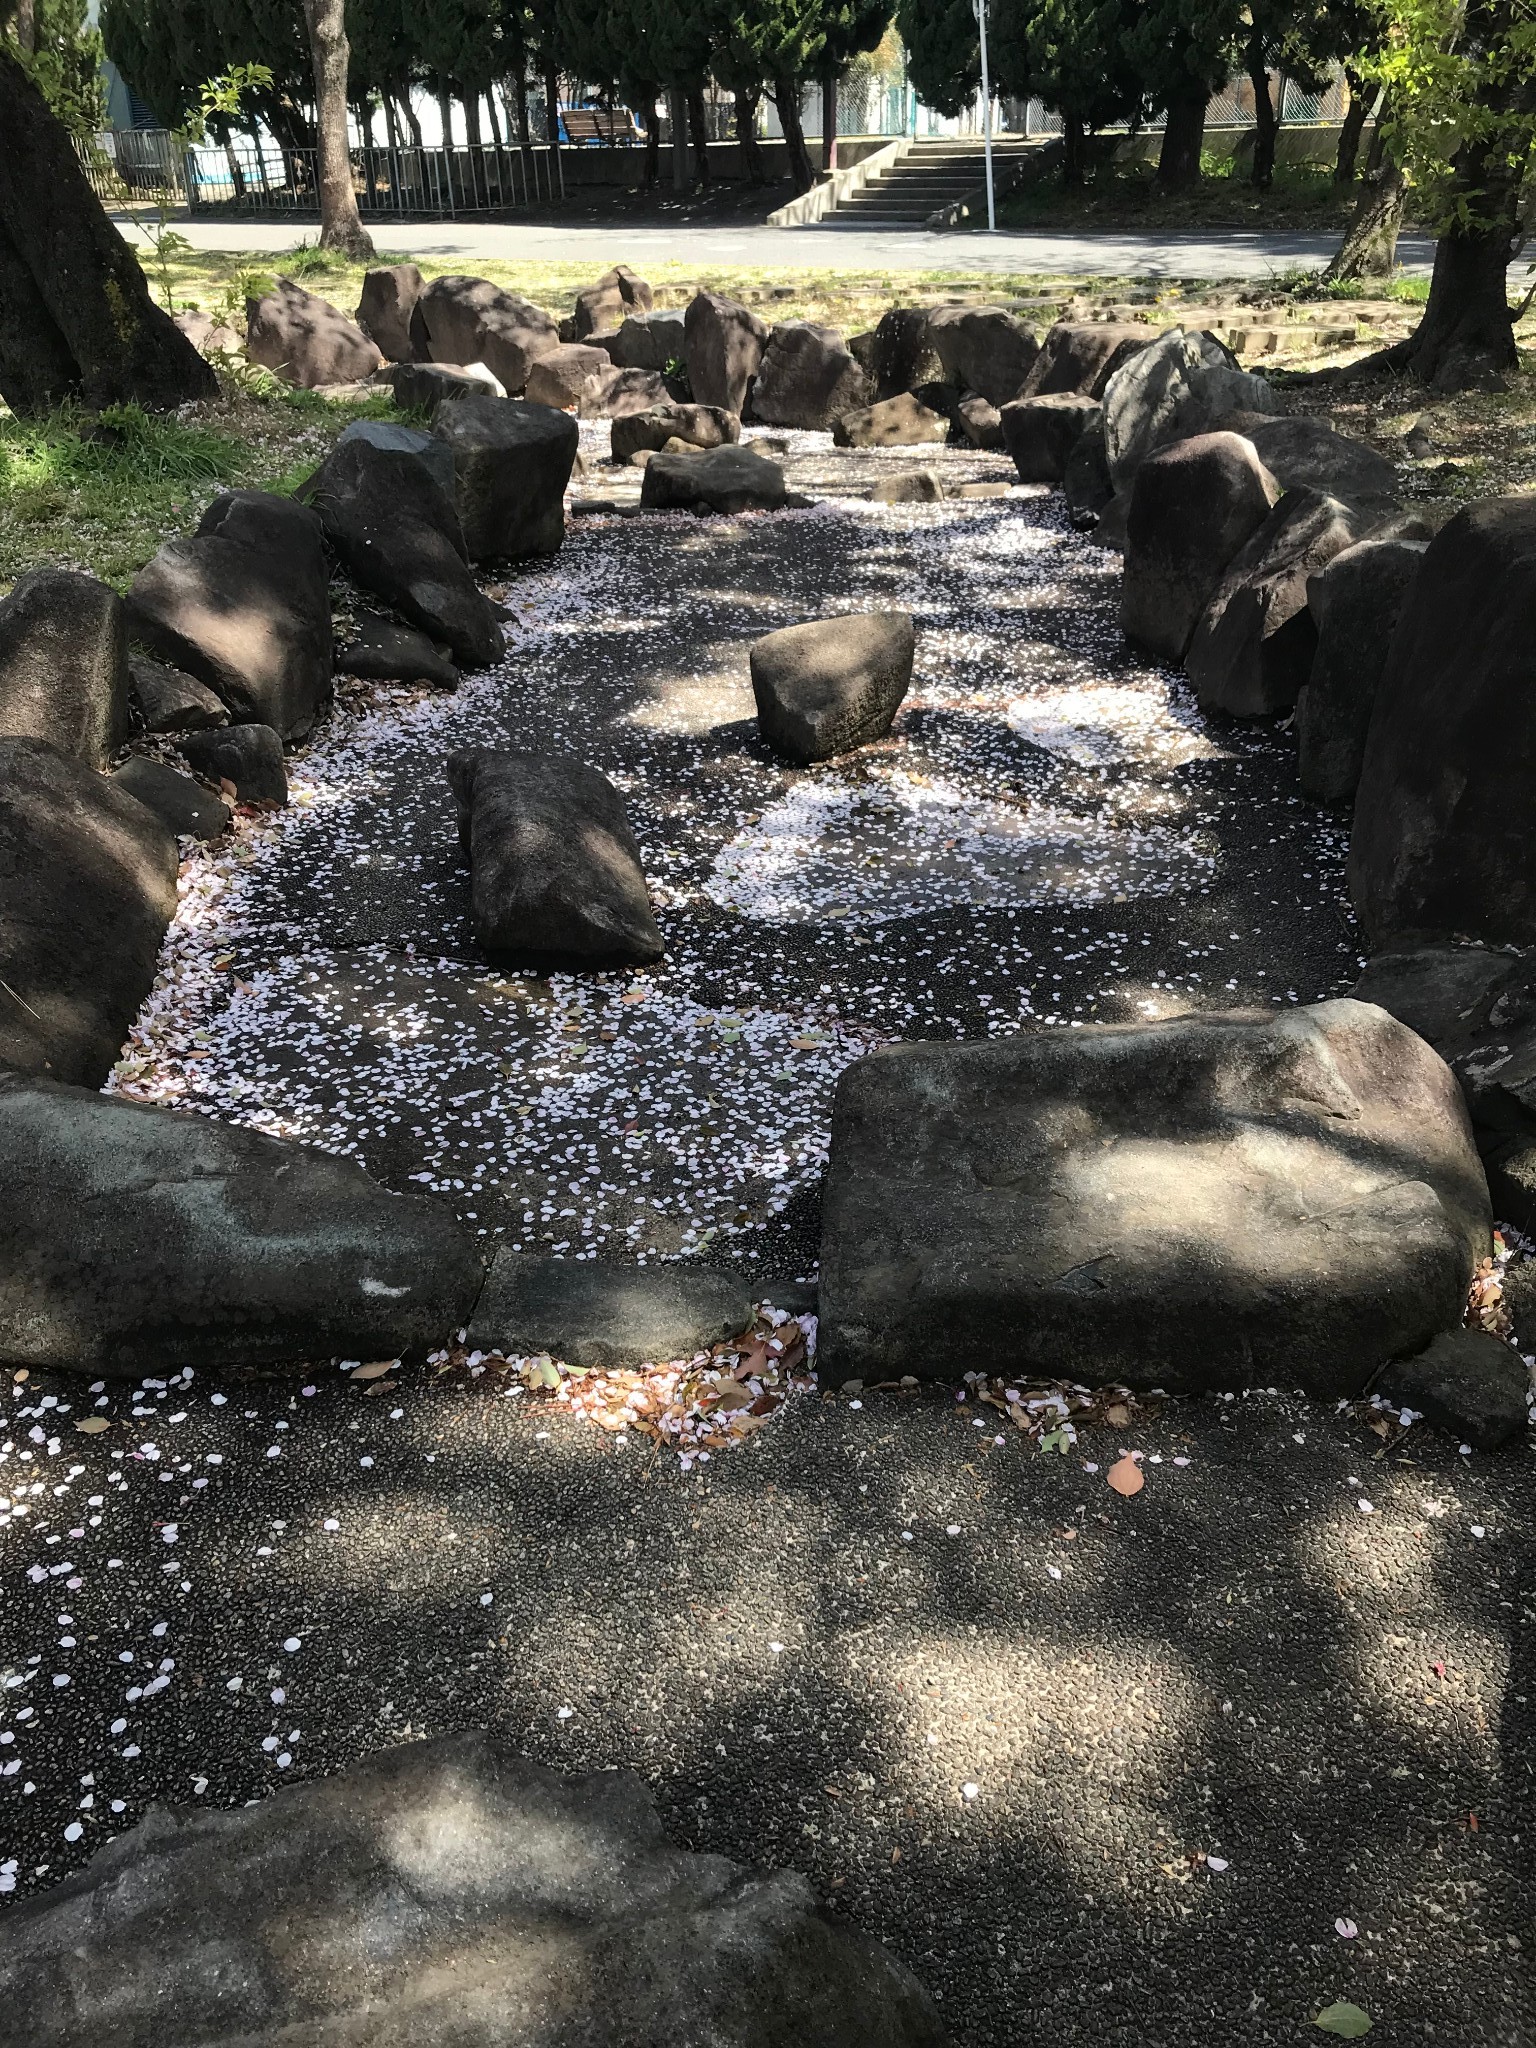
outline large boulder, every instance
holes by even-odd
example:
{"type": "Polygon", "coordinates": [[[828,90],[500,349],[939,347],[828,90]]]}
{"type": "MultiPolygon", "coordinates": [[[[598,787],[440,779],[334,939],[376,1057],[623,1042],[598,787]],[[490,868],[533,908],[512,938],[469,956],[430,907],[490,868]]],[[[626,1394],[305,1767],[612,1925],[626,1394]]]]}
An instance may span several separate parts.
{"type": "Polygon", "coordinates": [[[1109,379],[1123,363],[1155,342],[1163,330],[1136,323],[1093,322],[1083,323],[1061,322],[1050,328],[1017,396],[1036,396],[1073,392],[1093,398],[1101,398],[1109,379]]]}
{"type": "Polygon", "coordinates": [[[1227,566],[1190,639],[1185,665],[1202,709],[1240,717],[1264,717],[1291,710],[1308,678],[1317,646],[1317,630],[1306,603],[1309,578],[1360,537],[1360,520],[1350,508],[1314,490],[1288,490],[1227,566]]]}
{"type": "Polygon", "coordinates": [[[156,815],[174,836],[210,841],[220,838],[229,828],[232,814],[226,802],[215,796],[191,775],[172,767],[168,762],[133,753],[112,776],[113,783],[156,815]]]}
{"type": "Polygon", "coordinates": [[[359,615],[348,638],[337,646],[334,656],[336,672],[367,680],[430,684],[443,689],[456,689],[460,678],[446,647],[421,632],[375,615],[359,615]]]}
{"type": "Polygon", "coordinates": [[[1357,912],[1376,945],[1403,934],[1452,934],[1520,945],[1536,941],[1536,868],[1531,859],[1530,823],[1536,791],[1536,718],[1529,709],[1532,648],[1536,646],[1536,498],[1512,497],[1482,501],[1458,512],[1429,544],[1398,621],[1373,709],[1356,801],[1349,864],[1350,889],[1357,912]]]}
{"type": "Polygon", "coordinates": [[[887,310],[876,327],[869,347],[870,367],[875,383],[875,402],[895,398],[921,384],[943,380],[944,365],[930,329],[930,316],[926,309],[897,307],[887,310]]]}
{"type": "Polygon", "coordinates": [[[782,628],[752,643],[750,668],[760,730],[770,746],[802,766],[828,758],[885,735],[910,685],[914,656],[914,621],[907,612],[853,614],[782,628]]]}
{"type": "Polygon", "coordinates": [[[1063,393],[1011,401],[1000,408],[1001,428],[1006,449],[1013,460],[1020,481],[1032,483],[1061,483],[1076,442],[1091,428],[1099,426],[1101,409],[1096,402],[1079,394],[1063,393]]]}
{"type": "Polygon", "coordinates": [[[1121,624],[1127,638],[1173,663],[1182,662],[1191,637],[1231,561],[1267,519],[1281,492],[1248,441],[1227,432],[1184,439],[1149,456],[1136,473],[1127,519],[1124,575],[1121,588],[1121,624]]]}
{"type": "MultiPolygon", "coordinates": [[[[151,652],[212,688],[235,719],[267,723],[288,739],[311,731],[331,691],[329,580],[321,518],[297,501],[257,491],[236,491],[215,498],[192,537],[166,542],[133,581],[128,598],[131,631],[151,652]]],[[[419,466],[404,455],[394,458],[414,470],[419,466]]]]}
{"type": "Polygon", "coordinates": [[[925,406],[912,393],[902,393],[847,413],[831,424],[834,445],[853,449],[947,442],[951,424],[945,414],[925,406]]]}
{"type": "Polygon", "coordinates": [[[654,295],[650,284],[627,265],[620,264],[611,268],[592,286],[577,293],[574,304],[573,323],[575,339],[579,342],[594,333],[615,328],[631,315],[648,316],[653,309],[654,295]]]}
{"type": "Polygon", "coordinates": [[[456,365],[441,363],[402,363],[395,366],[391,380],[395,403],[402,408],[430,413],[441,401],[470,396],[507,397],[506,387],[484,364],[456,365]]]}
{"type": "Polygon", "coordinates": [[[1161,443],[1192,389],[1192,374],[1204,367],[1235,367],[1231,353],[1210,334],[1175,328],[1128,356],[1108,379],[1103,390],[1105,442],[1109,471],[1117,491],[1128,488],[1141,462],[1161,443]]]}
{"type": "Polygon", "coordinates": [[[579,445],[579,428],[563,411],[530,402],[486,397],[460,400],[444,406],[434,415],[433,432],[451,451],[455,478],[454,500],[471,560],[514,560],[557,553],[564,540],[564,499],[579,445]]]}
{"type": "Polygon", "coordinates": [[[701,290],[693,299],[686,310],[684,358],[692,397],[696,402],[721,407],[740,415],[745,409],[768,339],[768,328],[750,309],[720,295],[701,290]]]}
{"type": "Polygon", "coordinates": [[[458,806],[460,838],[471,869],[471,907],[477,943],[491,955],[583,966],[656,960],[663,951],[636,842],[619,792],[598,770],[566,756],[470,749],[452,754],[446,771],[458,806]]]}
{"type": "Polygon", "coordinates": [[[991,452],[1001,452],[1006,447],[999,409],[985,398],[973,395],[961,400],[957,406],[954,421],[965,441],[975,449],[991,452]]]}
{"type": "Polygon", "coordinates": [[[229,722],[228,709],[214,691],[181,670],[145,655],[131,655],[129,661],[130,698],[145,732],[157,735],[196,731],[223,726],[229,722]]]}
{"type": "Polygon", "coordinates": [[[656,510],[690,510],[698,514],[735,514],[749,511],[782,509],[788,497],[781,465],[742,447],[729,445],[696,454],[659,452],[647,463],[642,484],[641,505],[656,510]]]}
{"type": "Polygon", "coordinates": [[[99,769],[126,740],[128,727],[127,613],[117,593],[92,577],[69,571],[44,569],[22,576],[0,604],[0,738],[40,738],[75,759],[99,769]]]}
{"type": "Polygon", "coordinates": [[[451,498],[455,489],[455,471],[452,453],[442,439],[423,429],[385,420],[362,419],[351,422],[340,434],[336,445],[341,446],[356,441],[365,441],[376,447],[403,451],[421,461],[434,482],[451,498]]]}
{"type": "Polygon", "coordinates": [[[421,294],[416,310],[431,361],[455,365],[484,364],[511,396],[523,392],[533,363],[559,346],[558,325],[543,309],[484,280],[458,275],[434,279],[421,294]]]}
{"type": "Polygon", "coordinates": [[[280,737],[270,728],[261,724],[245,723],[220,729],[186,734],[177,741],[177,749],[197,774],[214,784],[228,784],[236,801],[282,809],[288,802],[288,785],[284,753],[280,737]]]}
{"type": "Polygon", "coordinates": [[[1364,540],[1342,551],[1308,582],[1308,607],[1319,637],[1311,668],[1297,700],[1295,727],[1301,785],[1319,804],[1342,805],[1352,800],[1358,785],[1372,710],[1395,628],[1427,545],[1400,537],[1364,540]]]}
{"type": "Polygon", "coordinates": [[[944,380],[999,407],[1021,395],[1041,347],[1033,331],[1017,316],[1000,307],[939,308],[929,315],[929,334],[943,367],[944,380]]]}
{"type": "Polygon", "coordinates": [[[12,1364],[135,1379],[192,1364],[200,1371],[349,1357],[392,1357],[450,1339],[474,1305],[483,1276],[474,1246],[447,1208],[427,1198],[387,1193],[354,1162],[239,1126],[37,1081],[0,1077],[0,1155],[12,1197],[0,1218],[0,1359],[12,1364]]]}
{"type": "MultiPolygon", "coordinates": [[[[500,656],[504,643],[497,615],[472,578],[458,512],[415,456],[359,441],[335,448],[307,487],[323,521],[326,537],[355,583],[397,609],[405,619],[448,647],[463,668],[484,668],[500,656]]],[[[467,409],[507,403],[495,400],[464,400],[443,408],[445,417],[467,409]]]]}
{"type": "Polygon", "coordinates": [[[1074,444],[1067,458],[1062,480],[1063,493],[1069,518],[1079,530],[1095,530],[1116,494],[1109,473],[1104,440],[1102,410],[1100,406],[1074,444]]]}
{"type": "Polygon", "coordinates": [[[1472,1271],[1491,1243],[1487,1191],[1455,1077],[1429,1047],[1381,1010],[1345,999],[1267,1016],[1204,1014],[1152,1024],[1034,1032],[1000,1043],[898,1045],[857,1061],[842,1074],[834,1104],[819,1291],[819,1362],[824,1378],[954,1377],[966,1369],[1188,1391],[1278,1385],[1325,1398],[1358,1394],[1377,1367],[1459,1324],[1472,1271]]]}
{"type": "Polygon", "coordinates": [[[413,315],[424,288],[422,273],[413,262],[369,269],[364,275],[356,323],[388,362],[409,364],[414,361],[416,350],[412,334],[413,315]]]}
{"type": "Polygon", "coordinates": [[[672,1263],[639,1267],[591,1259],[565,1259],[518,1254],[505,1249],[498,1251],[467,1335],[471,1346],[512,1356],[547,1354],[573,1366],[606,1370],[688,1359],[718,1343],[739,1335],[753,1322],[752,1291],[741,1275],[672,1263]]]}
{"type": "Polygon", "coordinates": [[[630,367],[610,366],[588,381],[577,403],[577,414],[583,418],[615,418],[654,409],[671,401],[671,391],[667,379],[659,372],[630,367]]]}
{"type": "Polygon", "coordinates": [[[8,1907],[0,1956],[0,1988],[17,2042],[40,2048],[284,2048],[622,2048],[943,2048],[945,2035],[926,1993],[894,1955],[821,1907],[805,1877],[674,1848],[639,1777],[624,1769],[565,1776],[521,1757],[501,1733],[463,1731],[379,1753],[336,1777],[295,1785],[233,1810],[154,1808],[56,1889],[8,1907]]]}
{"type": "Polygon", "coordinates": [[[1382,519],[1391,515],[1399,506],[1399,479],[1392,463],[1369,448],[1342,436],[1319,420],[1301,417],[1256,419],[1250,413],[1240,427],[1284,490],[1306,488],[1323,492],[1361,512],[1372,512],[1382,519]]]}
{"type": "Polygon", "coordinates": [[[834,420],[865,403],[869,395],[867,375],[847,349],[838,330],[805,321],[782,322],[772,331],[759,368],[752,398],[754,416],[769,425],[824,432],[834,420]]]}
{"type": "Polygon", "coordinates": [[[703,451],[740,442],[740,417],[722,408],[688,404],[667,404],[616,418],[610,430],[610,455],[615,462],[627,462],[641,449],[662,450],[672,440],[680,440],[703,451]]]}
{"type": "Polygon", "coordinates": [[[383,353],[361,328],[333,306],[284,277],[268,293],[246,299],[247,332],[246,353],[249,362],[265,367],[295,386],[306,389],[365,380],[383,366],[383,353]]]}
{"type": "Polygon", "coordinates": [[[1159,446],[1218,430],[1231,418],[1240,414],[1250,421],[1283,413],[1281,396],[1267,378],[1224,364],[1201,363],[1186,372],[1185,391],[1158,435],[1159,446]]]}
{"type": "Polygon", "coordinates": [[[563,344],[548,352],[531,365],[525,389],[526,399],[544,406],[562,410],[575,410],[602,388],[604,380],[612,378],[613,366],[604,350],[577,343],[563,344]]]}
{"type": "Polygon", "coordinates": [[[613,365],[660,373],[684,362],[686,350],[686,314],[681,310],[665,310],[641,314],[631,313],[623,319],[617,333],[607,346],[613,365]]]}
{"type": "MultiPolygon", "coordinates": [[[[0,738],[0,1065],[96,1088],[103,1083],[154,980],[159,946],[177,905],[177,842],[158,817],[112,781],[37,739],[0,738]]],[[[13,1210],[19,1198],[12,1181],[0,1211],[13,1210]]]]}

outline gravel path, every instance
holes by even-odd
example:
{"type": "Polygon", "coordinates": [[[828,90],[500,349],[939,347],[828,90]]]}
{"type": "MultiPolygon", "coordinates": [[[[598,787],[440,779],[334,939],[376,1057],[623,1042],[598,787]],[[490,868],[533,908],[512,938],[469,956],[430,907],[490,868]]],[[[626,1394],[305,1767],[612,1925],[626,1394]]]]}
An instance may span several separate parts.
{"type": "MultiPolygon", "coordinates": [[[[406,1737],[498,1720],[544,1760],[637,1767],[690,1844],[804,1868],[839,1908],[894,1944],[941,1996],[958,2044],[1297,2042],[1333,1998],[1355,1998],[1391,2042],[1527,2044],[1536,2034],[1529,1960],[1532,1515],[1528,1452],[1474,1459],[1419,1429],[1398,1440],[1279,1396],[1169,1406],[1054,1453],[943,1390],[803,1393],[746,1447],[694,1463],[586,1428],[490,1372],[350,1382],[328,1363],[305,1378],[102,1392],[38,1376],[14,1385],[3,1453],[6,1710],[0,1718],[0,1890],[54,1883],[155,1799],[230,1804],[406,1737]],[[1145,1452],[1146,1488],[1123,1501],[1103,1475],[1124,1448],[1145,1452]]],[[[121,1086],[351,1151],[390,1184],[436,1187],[488,1242],[728,1259],[772,1284],[811,1271],[829,1094],[841,1065],[870,1043],[1325,995],[1354,978],[1338,833],[1300,803],[1286,736],[1204,724],[1167,674],[1130,659],[1113,626],[1117,565],[1061,526],[1058,499],[1016,489],[1007,499],[890,509],[851,501],[739,522],[584,516],[557,562],[507,586],[517,625],[504,668],[447,698],[358,698],[295,764],[296,808],[188,871],[186,905],[121,1086]],[[465,742],[571,747],[615,776],[633,809],[669,952],[654,971],[577,980],[497,976],[472,957],[442,755],[465,742]],[[791,618],[892,602],[918,613],[920,679],[888,745],[805,775],[782,769],[756,743],[743,642],[791,618]]],[[[858,488],[905,457],[846,458],[797,436],[789,464],[801,489],[858,488]]],[[[999,477],[1000,460],[939,451],[951,480],[999,477]]]]}

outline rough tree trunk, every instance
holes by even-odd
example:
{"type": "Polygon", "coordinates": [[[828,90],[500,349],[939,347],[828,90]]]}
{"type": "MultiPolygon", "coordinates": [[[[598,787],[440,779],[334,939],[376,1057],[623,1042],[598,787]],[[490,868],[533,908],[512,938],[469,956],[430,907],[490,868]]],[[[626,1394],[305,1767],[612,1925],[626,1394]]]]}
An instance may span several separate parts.
{"type": "Polygon", "coordinates": [[[1335,186],[1344,187],[1354,182],[1360,144],[1375,92],[1350,66],[1344,66],[1344,74],[1348,91],[1348,103],[1341,126],[1336,155],[1334,178],[1335,186]]]}
{"type": "Polygon", "coordinates": [[[1519,176],[1491,147],[1470,144],[1459,153],[1454,165],[1457,184],[1467,193],[1479,195],[1480,226],[1452,225],[1438,241],[1429,300],[1418,328],[1400,347],[1400,360],[1394,365],[1441,393],[1501,386],[1505,375],[1519,366],[1505,277],[1518,235],[1519,176]]]}
{"type": "MultiPolygon", "coordinates": [[[[1256,35],[1250,42],[1247,57],[1247,72],[1253,89],[1255,108],[1255,137],[1250,182],[1255,189],[1266,190],[1272,186],[1277,149],[1280,115],[1270,91],[1270,79],[1261,41],[1256,35]]],[[[1284,82],[1283,73],[1280,82],[1280,97],[1283,104],[1284,82]]]]}
{"type": "Polygon", "coordinates": [[[360,221],[354,189],[347,130],[349,47],[345,29],[344,0],[304,0],[304,13],[309,39],[315,88],[319,195],[321,223],[320,246],[341,250],[353,259],[365,260],[375,255],[373,242],[360,221]]]}
{"type": "Polygon", "coordinates": [[[1062,186],[1067,189],[1080,189],[1085,181],[1085,137],[1082,119],[1075,113],[1063,112],[1062,166],[1062,186]]]}
{"type": "Polygon", "coordinates": [[[400,137],[396,111],[392,97],[386,92],[382,97],[387,145],[391,153],[398,152],[400,145],[400,137]]]}
{"type": "Polygon", "coordinates": [[[757,130],[759,95],[757,91],[737,88],[734,93],[734,126],[741,152],[747,185],[760,188],[770,182],[761,148],[757,130]]]}
{"type": "Polygon", "coordinates": [[[643,189],[652,190],[659,183],[660,149],[660,123],[658,109],[659,85],[645,84],[636,91],[644,129],[644,150],[643,189]]]}
{"type": "Polygon", "coordinates": [[[423,137],[419,118],[416,114],[408,89],[400,101],[400,110],[411,138],[411,146],[419,151],[423,146],[423,137]]]}
{"type": "Polygon", "coordinates": [[[0,49],[0,394],[18,415],[39,412],[70,398],[95,408],[132,401],[152,410],[217,395],[214,372],[150,296],[148,282],[136,258],[90,190],[69,136],[17,61],[0,49]]]}
{"type": "Polygon", "coordinates": [[[1194,85],[1189,92],[1170,102],[1166,114],[1166,122],[1156,175],[1158,184],[1165,189],[1185,189],[1198,183],[1208,96],[1202,86],[1194,85]]]}
{"type": "Polygon", "coordinates": [[[791,175],[797,192],[807,192],[816,181],[804,135],[800,115],[800,80],[793,76],[781,76],[775,79],[773,88],[775,104],[788,148],[791,175]]]}
{"type": "Polygon", "coordinates": [[[691,85],[687,94],[687,111],[694,156],[694,183],[699,190],[707,189],[711,180],[708,157],[708,133],[703,86],[701,82],[691,85]]]}
{"type": "Polygon", "coordinates": [[[560,163],[560,138],[559,74],[557,67],[551,66],[544,71],[543,80],[545,95],[547,140],[549,160],[550,194],[552,198],[558,193],[563,197],[563,176],[560,163]]]}
{"type": "Polygon", "coordinates": [[[1407,196],[1406,180],[1399,166],[1388,165],[1367,178],[1341,246],[1324,272],[1326,280],[1392,276],[1396,265],[1396,245],[1407,196]]]}
{"type": "Polygon", "coordinates": [[[838,82],[835,75],[828,75],[822,79],[822,171],[830,174],[837,169],[838,114],[838,82]]]}

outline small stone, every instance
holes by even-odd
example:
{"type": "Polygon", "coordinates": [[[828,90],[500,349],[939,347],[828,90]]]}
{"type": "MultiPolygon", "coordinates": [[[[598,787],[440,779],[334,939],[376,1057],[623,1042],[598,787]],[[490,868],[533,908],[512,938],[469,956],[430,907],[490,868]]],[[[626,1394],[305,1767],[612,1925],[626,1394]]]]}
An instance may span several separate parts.
{"type": "Polygon", "coordinates": [[[1460,1329],[1441,1333],[1417,1356],[1392,1362],[1382,1374],[1376,1390],[1396,1407],[1415,1410],[1448,1434],[1483,1451],[1496,1449],[1524,1433],[1528,1420],[1529,1374],[1519,1354],[1508,1344],[1484,1330],[1460,1329]]]}

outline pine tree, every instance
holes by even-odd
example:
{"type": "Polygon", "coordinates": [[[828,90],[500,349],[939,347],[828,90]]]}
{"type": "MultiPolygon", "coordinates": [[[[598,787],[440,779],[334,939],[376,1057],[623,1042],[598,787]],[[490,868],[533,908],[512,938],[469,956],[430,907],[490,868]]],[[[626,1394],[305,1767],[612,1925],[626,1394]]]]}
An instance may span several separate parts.
{"type": "Polygon", "coordinates": [[[1166,122],[1157,173],[1158,183],[1166,189],[1185,188],[1199,181],[1206,111],[1210,98],[1232,74],[1245,24],[1245,10],[1240,0],[1145,0],[1125,40],[1125,54],[1138,73],[1151,106],[1164,111],[1166,122]]]}
{"type": "Polygon", "coordinates": [[[973,104],[980,86],[980,55],[978,25],[969,0],[897,0],[896,23],[907,52],[908,78],[920,101],[941,114],[954,118],[973,104]]]}
{"type": "Polygon", "coordinates": [[[1063,121],[1062,181],[1070,187],[1082,183],[1086,158],[1086,139],[1096,131],[1139,110],[1142,83],[1126,52],[1126,32],[1131,23],[1131,0],[998,0],[993,18],[992,68],[999,89],[1019,98],[1038,97],[1046,107],[1061,114],[1063,121]]]}

